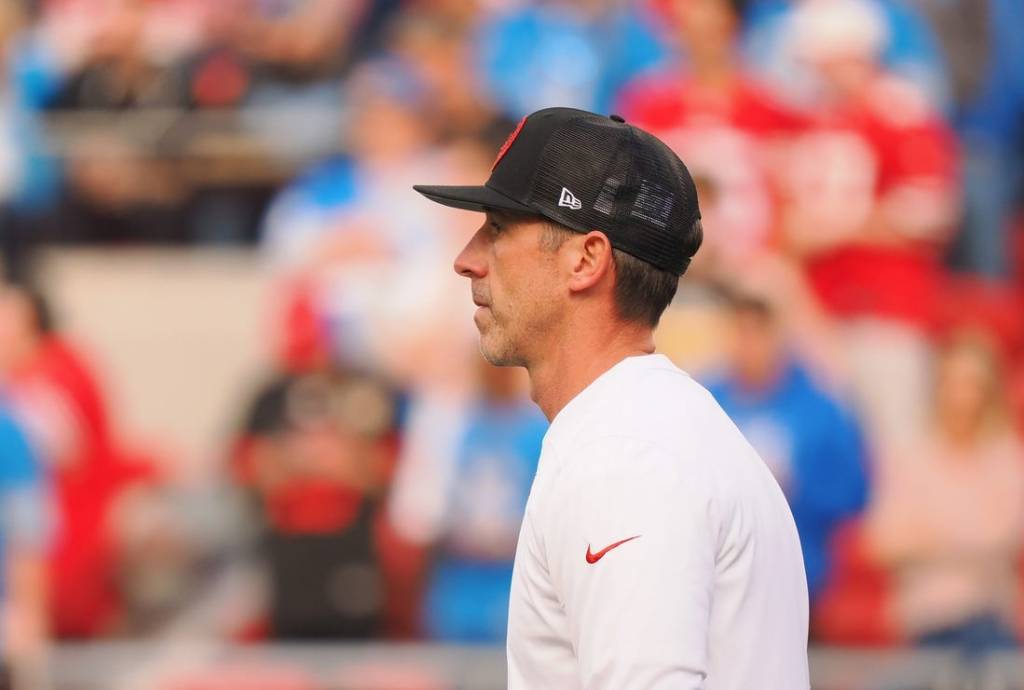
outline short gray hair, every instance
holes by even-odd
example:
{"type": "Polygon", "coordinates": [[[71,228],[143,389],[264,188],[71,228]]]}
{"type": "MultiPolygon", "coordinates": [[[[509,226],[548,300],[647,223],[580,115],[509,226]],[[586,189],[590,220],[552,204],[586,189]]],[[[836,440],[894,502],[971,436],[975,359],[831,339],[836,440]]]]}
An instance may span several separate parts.
{"type": "MultiPolygon", "coordinates": [[[[613,248],[613,257],[616,273],[616,279],[614,292],[616,305],[620,315],[624,320],[640,323],[655,328],[662,314],[674,297],[678,287],[679,275],[658,268],[621,250],[613,248]]],[[[544,218],[545,226],[540,239],[540,247],[546,251],[556,251],[570,237],[581,233],[544,218]]],[[[689,245],[693,246],[693,252],[700,245],[702,237],[701,221],[697,218],[691,231],[689,245]]]]}

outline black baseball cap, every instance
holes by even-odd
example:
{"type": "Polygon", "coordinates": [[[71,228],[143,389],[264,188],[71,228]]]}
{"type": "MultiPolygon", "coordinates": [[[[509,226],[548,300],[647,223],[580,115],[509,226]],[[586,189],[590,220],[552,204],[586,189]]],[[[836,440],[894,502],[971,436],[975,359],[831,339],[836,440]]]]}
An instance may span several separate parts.
{"type": "Polygon", "coordinates": [[[681,275],[690,263],[690,230],[700,216],[695,184],[683,162],[661,140],[614,115],[607,117],[576,109],[558,107],[539,110],[522,119],[499,151],[486,184],[479,186],[442,186],[414,185],[414,189],[439,204],[480,212],[491,209],[539,215],[582,233],[599,230],[605,233],[614,247],[661,269],[681,275]]]}

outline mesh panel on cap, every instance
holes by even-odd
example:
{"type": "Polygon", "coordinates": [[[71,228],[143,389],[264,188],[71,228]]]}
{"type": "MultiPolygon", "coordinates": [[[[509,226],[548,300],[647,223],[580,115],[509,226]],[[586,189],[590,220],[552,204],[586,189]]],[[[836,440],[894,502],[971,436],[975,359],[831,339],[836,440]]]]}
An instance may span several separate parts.
{"type": "Polygon", "coordinates": [[[615,247],[662,269],[680,273],[688,262],[683,242],[698,214],[695,188],[691,178],[678,158],[661,142],[643,131],[608,120],[596,120],[582,117],[564,125],[552,134],[542,153],[531,187],[530,203],[550,218],[580,232],[603,230],[615,247]],[[579,210],[559,204],[564,199],[563,188],[580,202],[579,210]]]}
{"type": "Polygon", "coordinates": [[[656,182],[652,180],[642,178],[640,182],[640,189],[629,216],[646,221],[663,229],[667,227],[672,208],[674,204],[674,197],[670,192],[656,182]]]}

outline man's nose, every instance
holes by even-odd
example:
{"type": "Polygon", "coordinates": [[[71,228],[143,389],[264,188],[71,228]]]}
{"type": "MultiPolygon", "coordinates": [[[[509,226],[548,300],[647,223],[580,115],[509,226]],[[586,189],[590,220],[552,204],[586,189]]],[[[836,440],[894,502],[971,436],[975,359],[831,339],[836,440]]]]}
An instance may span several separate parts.
{"type": "Polygon", "coordinates": [[[456,273],[464,277],[471,278],[482,278],[486,273],[485,253],[482,249],[481,242],[481,233],[477,231],[457,256],[454,262],[454,269],[456,273]]]}

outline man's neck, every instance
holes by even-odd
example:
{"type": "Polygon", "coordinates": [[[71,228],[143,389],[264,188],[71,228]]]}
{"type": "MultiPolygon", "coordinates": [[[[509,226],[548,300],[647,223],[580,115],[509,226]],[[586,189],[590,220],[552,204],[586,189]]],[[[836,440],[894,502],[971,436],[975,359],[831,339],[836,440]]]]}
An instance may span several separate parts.
{"type": "Polygon", "coordinates": [[[546,353],[542,361],[531,362],[527,367],[531,384],[531,396],[550,422],[575,397],[603,374],[627,357],[655,353],[653,333],[650,329],[622,327],[597,339],[594,334],[581,335],[578,339],[561,338],[550,352],[546,353]]]}

